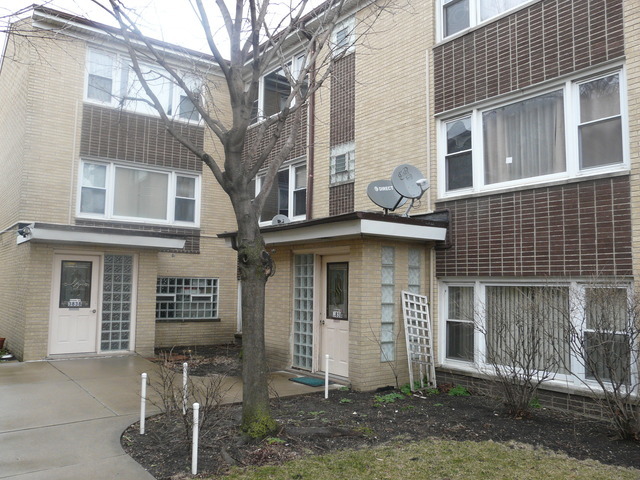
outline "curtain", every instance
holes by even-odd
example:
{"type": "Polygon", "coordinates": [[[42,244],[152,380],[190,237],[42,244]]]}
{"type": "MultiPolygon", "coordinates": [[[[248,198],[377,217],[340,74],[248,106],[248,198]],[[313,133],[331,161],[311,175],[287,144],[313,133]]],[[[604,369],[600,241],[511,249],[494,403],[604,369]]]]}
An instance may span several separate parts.
{"type": "Polygon", "coordinates": [[[565,150],[565,137],[563,95],[562,89],[554,92],[486,112],[483,115],[484,153],[485,185],[515,180],[566,171],[565,150]]]}

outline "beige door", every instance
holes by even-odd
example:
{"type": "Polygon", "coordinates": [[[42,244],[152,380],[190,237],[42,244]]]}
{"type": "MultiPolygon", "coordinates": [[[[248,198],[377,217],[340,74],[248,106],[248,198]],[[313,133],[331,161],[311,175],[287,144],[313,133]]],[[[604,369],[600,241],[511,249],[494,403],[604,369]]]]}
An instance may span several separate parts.
{"type": "Polygon", "coordinates": [[[50,335],[49,354],[90,353],[97,351],[98,288],[100,264],[100,257],[95,256],[55,255],[50,326],[50,335]]]}
{"type": "Polygon", "coordinates": [[[326,355],[329,355],[329,370],[330,374],[344,377],[348,377],[349,341],[349,265],[347,256],[327,256],[322,258],[320,309],[320,357],[318,361],[318,369],[322,371],[326,370],[326,355]]]}

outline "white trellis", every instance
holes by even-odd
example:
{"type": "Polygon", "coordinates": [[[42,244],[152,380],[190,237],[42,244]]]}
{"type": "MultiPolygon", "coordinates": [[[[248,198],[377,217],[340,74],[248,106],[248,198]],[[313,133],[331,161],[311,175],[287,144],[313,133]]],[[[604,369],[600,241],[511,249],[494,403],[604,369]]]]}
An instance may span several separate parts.
{"type": "Polygon", "coordinates": [[[436,388],[436,380],[429,309],[428,298],[424,296],[402,290],[402,301],[409,374],[411,391],[427,388],[436,388]],[[418,382],[414,382],[414,375],[418,373],[418,382]],[[420,388],[416,388],[416,383],[420,384],[420,388]]]}

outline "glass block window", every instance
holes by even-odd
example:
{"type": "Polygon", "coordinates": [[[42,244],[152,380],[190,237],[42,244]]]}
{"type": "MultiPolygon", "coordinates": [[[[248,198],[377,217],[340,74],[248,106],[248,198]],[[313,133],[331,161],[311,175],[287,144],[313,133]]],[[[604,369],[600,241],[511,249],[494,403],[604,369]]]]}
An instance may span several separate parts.
{"type": "Polygon", "coordinates": [[[420,294],[421,290],[421,250],[417,248],[410,248],[408,252],[408,291],[415,294],[420,294]]]}
{"type": "Polygon", "coordinates": [[[294,318],[293,366],[308,370],[312,370],[313,350],[313,293],[314,257],[311,253],[302,255],[296,255],[294,261],[294,306],[293,310],[294,318]]]}
{"type": "Polygon", "coordinates": [[[156,321],[181,321],[214,319],[218,317],[218,278],[158,277],[156,292],[156,321]]]}
{"type": "Polygon", "coordinates": [[[381,357],[381,362],[392,362],[395,358],[395,342],[394,335],[395,313],[395,247],[382,247],[381,258],[381,331],[380,335],[381,357]]]}
{"type": "Polygon", "coordinates": [[[105,255],[104,262],[102,305],[101,340],[101,351],[109,351],[130,350],[132,303],[133,277],[134,260],[132,255],[105,255]]]}

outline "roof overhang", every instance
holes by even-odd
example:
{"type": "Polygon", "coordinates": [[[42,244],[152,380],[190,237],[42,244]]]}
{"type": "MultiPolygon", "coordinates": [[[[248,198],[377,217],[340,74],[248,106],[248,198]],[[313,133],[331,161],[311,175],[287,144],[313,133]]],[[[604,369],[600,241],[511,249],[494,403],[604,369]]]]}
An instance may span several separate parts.
{"type": "MultiPolygon", "coordinates": [[[[290,243],[299,243],[322,240],[335,240],[348,238],[369,236],[400,240],[424,242],[445,240],[448,222],[440,215],[437,220],[429,219],[427,215],[419,217],[404,217],[367,212],[356,212],[337,216],[265,227],[261,229],[262,236],[267,245],[290,243]]],[[[218,235],[226,240],[228,245],[234,247],[236,232],[229,232],[218,235]]]]}
{"type": "Polygon", "coordinates": [[[98,245],[132,247],[143,249],[183,249],[187,239],[174,236],[144,231],[128,230],[113,228],[78,226],[53,224],[35,222],[20,224],[18,229],[17,244],[29,242],[98,245]]]}

